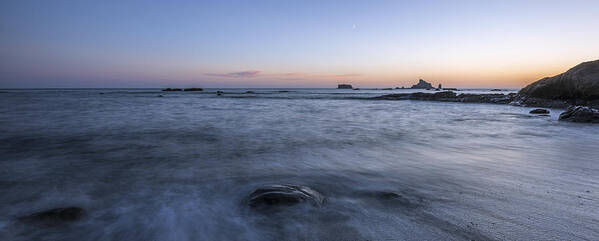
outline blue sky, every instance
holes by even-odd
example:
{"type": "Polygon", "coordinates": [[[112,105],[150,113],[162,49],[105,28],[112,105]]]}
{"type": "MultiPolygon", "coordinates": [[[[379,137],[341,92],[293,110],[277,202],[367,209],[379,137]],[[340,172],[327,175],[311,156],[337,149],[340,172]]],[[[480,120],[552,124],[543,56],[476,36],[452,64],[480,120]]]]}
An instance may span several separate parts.
{"type": "Polygon", "coordinates": [[[599,54],[599,1],[212,1],[5,1],[0,4],[0,88],[31,87],[259,87],[332,87],[343,81],[366,87],[387,87],[408,85],[420,78],[455,87],[518,87],[542,77],[559,73],[580,62],[597,59],[599,54]]]}

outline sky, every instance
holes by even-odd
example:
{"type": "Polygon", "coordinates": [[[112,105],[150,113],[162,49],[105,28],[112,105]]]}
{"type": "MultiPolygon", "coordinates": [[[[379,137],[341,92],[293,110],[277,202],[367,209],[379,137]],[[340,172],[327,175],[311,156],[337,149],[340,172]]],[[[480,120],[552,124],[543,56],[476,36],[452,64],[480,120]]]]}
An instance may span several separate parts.
{"type": "Polygon", "coordinates": [[[398,1],[296,1],[284,0],[262,1],[153,1],[21,0],[1,0],[0,5],[0,88],[195,87],[335,87],[339,83],[350,83],[357,87],[385,87],[410,86],[421,78],[446,87],[503,88],[520,88],[543,77],[559,74],[579,63],[599,58],[599,1],[555,1],[549,0],[491,1],[398,1]]]}

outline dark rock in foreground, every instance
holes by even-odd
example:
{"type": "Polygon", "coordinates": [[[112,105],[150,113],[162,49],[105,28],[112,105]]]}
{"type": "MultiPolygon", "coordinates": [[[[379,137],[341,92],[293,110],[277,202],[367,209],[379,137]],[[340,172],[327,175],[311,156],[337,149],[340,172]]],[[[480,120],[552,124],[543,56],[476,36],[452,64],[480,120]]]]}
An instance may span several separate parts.
{"type": "Polygon", "coordinates": [[[337,88],[340,89],[353,89],[352,85],[350,84],[339,84],[337,88]]]}
{"type": "Polygon", "coordinates": [[[77,207],[68,207],[66,208],[58,208],[40,212],[19,218],[19,220],[23,222],[36,224],[47,225],[58,225],[62,223],[78,221],[77,220],[81,219],[85,215],[85,211],[81,208],[77,207]]]}
{"type": "Polygon", "coordinates": [[[543,109],[536,109],[532,110],[528,113],[533,114],[549,114],[550,112],[549,110],[543,109]]]}
{"type": "Polygon", "coordinates": [[[559,116],[559,120],[562,121],[578,122],[587,123],[599,123],[599,110],[598,110],[583,106],[571,106],[564,112],[559,116]]]}
{"type": "Polygon", "coordinates": [[[530,106],[559,107],[565,107],[569,105],[574,105],[599,106],[599,60],[582,63],[561,74],[551,77],[546,77],[531,84],[520,90],[518,94],[517,103],[530,106]]]}
{"type": "Polygon", "coordinates": [[[510,94],[506,95],[502,94],[457,94],[451,91],[442,91],[444,92],[428,93],[424,93],[420,92],[414,93],[410,93],[392,94],[376,97],[373,99],[392,100],[422,100],[431,101],[454,102],[479,103],[488,103],[503,104],[507,104],[513,101],[515,94],[510,94]]]}
{"type": "Polygon", "coordinates": [[[309,202],[313,205],[317,206],[321,206],[325,200],[324,196],[318,192],[308,187],[296,185],[266,185],[268,186],[259,187],[250,194],[249,205],[253,208],[285,205],[292,205],[304,202],[309,202]]]}
{"type": "Polygon", "coordinates": [[[203,88],[185,88],[184,91],[203,91],[203,88]]]}

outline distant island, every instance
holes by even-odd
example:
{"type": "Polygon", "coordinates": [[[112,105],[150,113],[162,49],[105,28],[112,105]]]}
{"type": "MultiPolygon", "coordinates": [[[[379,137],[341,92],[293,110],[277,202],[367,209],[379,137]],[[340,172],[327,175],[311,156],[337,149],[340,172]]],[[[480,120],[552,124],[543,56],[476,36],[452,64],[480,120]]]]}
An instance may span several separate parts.
{"type": "Polygon", "coordinates": [[[427,82],[422,79],[419,79],[419,82],[411,87],[411,89],[434,89],[431,83],[427,82]]]}
{"type": "Polygon", "coordinates": [[[341,89],[353,89],[352,85],[350,84],[338,84],[338,87],[336,88],[341,89]]]}

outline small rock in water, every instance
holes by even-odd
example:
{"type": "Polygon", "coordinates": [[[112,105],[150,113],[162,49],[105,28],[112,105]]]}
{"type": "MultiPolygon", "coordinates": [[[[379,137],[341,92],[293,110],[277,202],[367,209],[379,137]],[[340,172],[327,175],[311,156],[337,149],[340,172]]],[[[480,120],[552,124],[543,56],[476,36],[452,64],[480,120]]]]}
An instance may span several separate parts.
{"type": "Polygon", "coordinates": [[[256,92],[252,91],[249,91],[249,90],[244,93],[249,94],[253,94],[256,92]]]}
{"type": "Polygon", "coordinates": [[[249,205],[254,208],[259,207],[268,206],[291,205],[297,204],[303,202],[309,202],[313,205],[320,207],[324,203],[325,199],[323,195],[316,191],[306,186],[292,185],[283,184],[285,185],[268,185],[260,187],[253,191],[250,195],[249,205]]]}
{"type": "Polygon", "coordinates": [[[72,222],[78,220],[84,216],[86,211],[81,208],[77,207],[69,207],[65,208],[60,208],[52,209],[36,213],[26,216],[19,218],[20,221],[29,223],[49,225],[57,225],[61,223],[68,222],[72,222]]]}
{"type": "Polygon", "coordinates": [[[225,92],[221,91],[217,91],[216,94],[219,96],[223,94],[225,92]]]}
{"type": "Polygon", "coordinates": [[[533,114],[549,114],[550,112],[549,110],[543,109],[536,109],[532,110],[528,113],[533,114]]]}
{"type": "Polygon", "coordinates": [[[599,110],[594,109],[584,106],[570,106],[566,111],[560,114],[559,119],[561,121],[581,122],[584,123],[599,123],[599,110]]]}
{"type": "Polygon", "coordinates": [[[182,90],[184,91],[203,91],[203,88],[186,88],[184,89],[182,90]]]}
{"type": "Polygon", "coordinates": [[[163,91],[182,91],[182,89],[178,88],[167,88],[165,89],[161,90],[163,91]]]}

